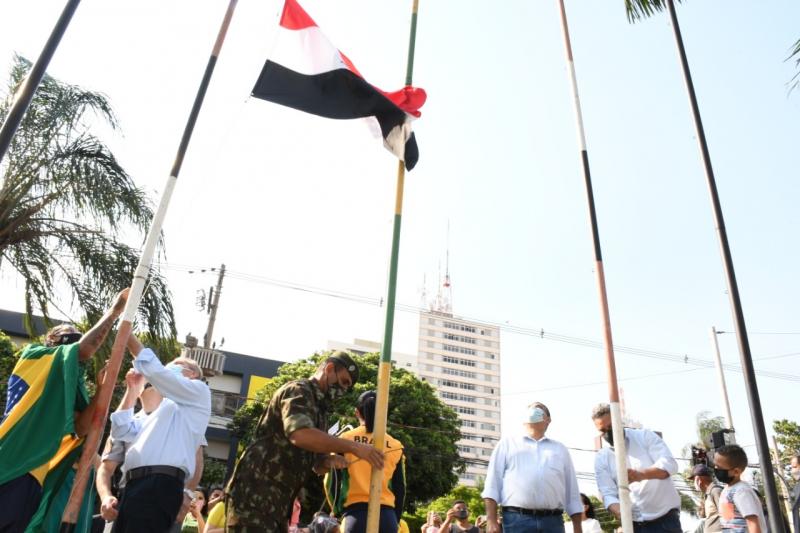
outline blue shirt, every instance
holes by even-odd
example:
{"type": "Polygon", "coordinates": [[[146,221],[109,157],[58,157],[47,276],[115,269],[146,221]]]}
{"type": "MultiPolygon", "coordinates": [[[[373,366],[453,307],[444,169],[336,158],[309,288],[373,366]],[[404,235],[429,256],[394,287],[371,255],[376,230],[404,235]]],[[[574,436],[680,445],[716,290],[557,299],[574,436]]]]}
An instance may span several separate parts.
{"type": "Polygon", "coordinates": [[[527,436],[510,436],[501,438],[491,456],[482,497],[492,499],[502,506],[509,506],[535,510],[564,509],[570,515],[583,513],[583,509],[574,468],[567,448],[560,442],[544,437],[538,441],[527,436]]]}

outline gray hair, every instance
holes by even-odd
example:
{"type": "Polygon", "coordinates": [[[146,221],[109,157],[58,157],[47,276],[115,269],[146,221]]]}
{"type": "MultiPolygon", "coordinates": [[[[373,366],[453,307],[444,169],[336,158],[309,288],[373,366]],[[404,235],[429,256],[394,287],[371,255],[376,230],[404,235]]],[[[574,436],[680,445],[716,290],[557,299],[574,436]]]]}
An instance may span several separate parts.
{"type": "Polygon", "coordinates": [[[610,405],[606,403],[601,403],[593,408],[591,417],[593,421],[594,420],[598,419],[610,414],[610,405]]]}

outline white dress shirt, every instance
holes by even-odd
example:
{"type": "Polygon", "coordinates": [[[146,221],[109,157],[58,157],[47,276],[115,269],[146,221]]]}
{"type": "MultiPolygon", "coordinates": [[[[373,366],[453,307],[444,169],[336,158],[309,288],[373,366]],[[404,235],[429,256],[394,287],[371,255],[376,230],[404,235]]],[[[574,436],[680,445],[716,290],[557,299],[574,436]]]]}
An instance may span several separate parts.
{"type": "MultiPolygon", "coordinates": [[[[672,509],[680,509],[680,498],[671,478],[664,479],[651,479],[629,484],[632,504],[633,521],[649,521],[661,517],[672,509]]],[[[626,467],[640,471],[652,467],[661,469],[672,475],[677,472],[678,466],[670,451],[662,439],[651,430],[625,428],[625,441],[627,450],[626,467]]],[[[615,457],[613,448],[601,448],[595,458],[595,471],[597,484],[606,508],[619,501],[615,457]]]]}
{"type": "Polygon", "coordinates": [[[210,392],[208,386],[200,380],[192,380],[175,374],[163,366],[152,350],[144,348],[135,359],[133,365],[136,371],[144,375],[147,379],[164,397],[157,409],[144,418],[135,417],[132,408],[111,414],[112,427],[111,434],[114,439],[130,443],[126,451],[124,467],[126,471],[145,466],[165,465],[181,468],[189,479],[194,474],[197,448],[204,442],[204,435],[210,416],[210,392]]]}
{"type": "Polygon", "coordinates": [[[527,435],[502,437],[492,453],[482,497],[492,499],[502,506],[509,506],[537,510],[565,509],[568,515],[581,514],[583,509],[574,468],[567,448],[560,442],[544,437],[538,441],[527,435]]]}

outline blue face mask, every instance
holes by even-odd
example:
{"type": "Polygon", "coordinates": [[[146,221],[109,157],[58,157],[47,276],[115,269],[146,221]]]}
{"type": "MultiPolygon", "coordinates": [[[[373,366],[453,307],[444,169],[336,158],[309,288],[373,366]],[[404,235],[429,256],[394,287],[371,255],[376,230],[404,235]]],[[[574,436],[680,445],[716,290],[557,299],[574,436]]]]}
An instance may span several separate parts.
{"type": "Polygon", "coordinates": [[[181,377],[185,377],[183,373],[184,367],[181,366],[176,364],[171,363],[167,365],[166,364],[165,368],[170,371],[177,376],[181,377]]]}
{"type": "Polygon", "coordinates": [[[544,421],[545,415],[544,410],[539,407],[535,407],[530,409],[528,413],[528,417],[527,422],[530,423],[536,423],[544,421]]]}

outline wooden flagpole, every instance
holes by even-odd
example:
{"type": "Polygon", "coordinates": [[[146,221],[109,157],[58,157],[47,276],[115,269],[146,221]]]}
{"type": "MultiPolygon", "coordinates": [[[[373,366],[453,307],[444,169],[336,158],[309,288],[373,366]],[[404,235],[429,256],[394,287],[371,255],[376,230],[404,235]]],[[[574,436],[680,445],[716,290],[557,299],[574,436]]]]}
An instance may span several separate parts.
{"type": "Polygon", "coordinates": [[[230,0],[227,9],[184,130],[173,166],[167,181],[147,236],[140,260],[135,272],[131,289],[113,347],[104,383],[98,391],[98,401],[84,445],[69,501],[62,517],[61,533],[74,532],[90,471],[90,467],[99,447],[99,443],[107,417],[112,393],[121,365],[124,353],[149,272],[151,261],[160,236],[163,223],[200,110],[235,8],[238,0],[230,0]]]}
{"type": "MultiPolygon", "coordinates": [[[[385,447],[386,428],[388,408],[394,314],[398,265],[405,171],[404,162],[399,159],[397,167],[396,199],[393,230],[384,338],[378,372],[377,393],[373,437],[374,445],[378,450],[383,451],[385,447]]],[[[368,508],[367,533],[378,533],[380,518],[380,498],[382,491],[384,470],[373,467],[370,484],[370,494],[368,508]]],[[[405,85],[409,87],[412,83],[418,8],[418,0],[413,0],[405,85]]]]}
{"type": "Polygon", "coordinates": [[[565,8],[563,0],[557,0],[560,10],[563,34],[577,128],[581,160],[583,170],[595,258],[595,272],[599,295],[603,327],[608,383],[608,388],[611,411],[613,436],[620,505],[620,517],[624,533],[633,533],[632,512],[626,462],[626,446],[622,424],[620,403],[609,310],[598,225],[597,221],[583,121],[565,8]]]}
{"type": "Polygon", "coordinates": [[[69,0],[57,22],[36,62],[15,94],[13,99],[13,103],[0,130],[0,162],[2,161],[10,145],[15,133],[25,114],[55,52],[81,0],[69,0]]]}

